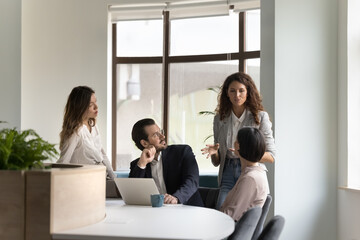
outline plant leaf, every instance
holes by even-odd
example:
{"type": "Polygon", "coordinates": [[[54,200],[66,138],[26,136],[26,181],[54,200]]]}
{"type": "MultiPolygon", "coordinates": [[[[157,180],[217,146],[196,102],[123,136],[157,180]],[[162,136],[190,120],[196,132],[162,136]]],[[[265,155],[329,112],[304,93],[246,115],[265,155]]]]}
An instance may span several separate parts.
{"type": "Polygon", "coordinates": [[[31,129],[22,131],[17,131],[15,127],[12,129],[4,129],[0,130],[0,169],[12,169],[16,170],[21,169],[25,170],[36,167],[37,168],[42,168],[43,166],[42,161],[50,158],[51,157],[57,157],[58,153],[56,149],[54,144],[51,144],[41,138],[35,131],[31,129]]]}
{"type": "Polygon", "coordinates": [[[220,86],[215,86],[217,87],[211,87],[206,89],[212,91],[216,93],[219,93],[221,88],[220,86]]]}
{"type": "Polygon", "coordinates": [[[215,112],[211,111],[201,111],[197,114],[202,115],[215,115],[215,112]]]}
{"type": "Polygon", "coordinates": [[[206,137],[203,142],[205,143],[206,141],[212,137],[214,136],[212,135],[210,135],[206,137]]]}

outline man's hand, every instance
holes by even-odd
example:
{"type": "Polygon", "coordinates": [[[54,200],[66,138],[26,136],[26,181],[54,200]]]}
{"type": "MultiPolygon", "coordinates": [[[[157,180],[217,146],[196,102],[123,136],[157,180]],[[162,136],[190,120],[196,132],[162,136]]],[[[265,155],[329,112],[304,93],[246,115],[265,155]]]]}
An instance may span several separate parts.
{"type": "Polygon", "coordinates": [[[145,168],[147,164],[153,160],[155,156],[156,152],[156,150],[154,146],[152,145],[150,145],[142,151],[140,158],[137,164],[140,168],[145,168]]]}
{"type": "Polygon", "coordinates": [[[164,203],[165,204],[176,204],[178,203],[178,199],[175,197],[169,194],[165,194],[164,203]]]}

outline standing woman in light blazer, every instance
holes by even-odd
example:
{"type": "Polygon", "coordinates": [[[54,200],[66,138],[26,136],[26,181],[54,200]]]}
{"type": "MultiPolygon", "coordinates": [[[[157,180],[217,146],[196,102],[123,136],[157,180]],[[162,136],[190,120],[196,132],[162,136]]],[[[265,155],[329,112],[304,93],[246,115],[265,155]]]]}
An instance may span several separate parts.
{"type": "Polygon", "coordinates": [[[98,114],[98,108],[97,101],[94,90],[86,86],[79,86],[74,88],[73,88],[68,98],[65,108],[64,119],[61,133],[60,134],[60,159],[56,162],[61,163],[88,164],[89,165],[106,165],[107,179],[114,179],[115,175],[105,152],[102,147],[99,130],[96,125],[96,118],[98,114]]]}
{"type": "Polygon", "coordinates": [[[234,145],[238,130],[244,127],[256,127],[262,132],[265,138],[266,150],[260,161],[264,168],[266,169],[264,162],[268,162],[273,163],[275,158],[275,146],[272,129],[272,124],[269,119],[268,113],[264,111],[260,95],[252,78],[247,74],[239,72],[227,77],[222,86],[218,99],[218,105],[216,109],[216,113],[213,124],[214,140],[214,145],[207,145],[202,150],[202,154],[207,154],[207,158],[211,157],[212,164],[219,167],[218,182],[220,189],[218,200],[216,208],[219,210],[228,193],[234,186],[241,173],[241,167],[240,160],[234,152],[234,145]]]}

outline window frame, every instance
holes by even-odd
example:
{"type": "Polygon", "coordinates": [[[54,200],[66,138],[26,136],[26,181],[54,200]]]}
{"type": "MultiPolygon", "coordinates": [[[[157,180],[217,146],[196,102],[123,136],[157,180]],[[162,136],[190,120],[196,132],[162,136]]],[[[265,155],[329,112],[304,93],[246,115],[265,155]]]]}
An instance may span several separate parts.
{"type": "Polygon", "coordinates": [[[246,12],[241,12],[238,14],[239,28],[239,48],[238,52],[233,52],[213,54],[171,56],[169,55],[170,49],[170,11],[163,11],[163,56],[145,57],[117,57],[117,30],[116,23],[112,23],[112,103],[111,107],[112,117],[112,143],[111,147],[112,151],[112,165],[114,169],[116,169],[117,143],[117,100],[117,87],[116,70],[117,64],[162,64],[163,99],[163,128],[166,134],[166,138],[168,137],[169,105],[169,90],[170,74],[169,72],[170,64],[175,63],[207,62],[216,61],[239,60],[238,70],[242,72],[245,71],[245,64],[248,59],[260,58],[260,50],[256,51],[245,51],[246,42],[246,18],[245,16],[246,12]]]}

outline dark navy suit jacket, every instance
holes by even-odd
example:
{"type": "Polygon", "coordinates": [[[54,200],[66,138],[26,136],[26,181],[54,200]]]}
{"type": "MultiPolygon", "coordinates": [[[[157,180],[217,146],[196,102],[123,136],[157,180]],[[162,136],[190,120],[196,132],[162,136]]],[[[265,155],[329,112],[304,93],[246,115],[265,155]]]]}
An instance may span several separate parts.
{"type": "MultiPolygon", "coordinates": [[[[186,145],[169,145],[162,153],[163,175],[167,193],[177,197],[180,203],[187,205],[199,206],[203,206],[203,202],[200,193],[198,192],[199,182],[199,169],[194,155],[190,146],[186,145]]],[[[151,163],[147,164],[145,170],[137,166],[139,158],[131,162],[129,178],[151,178],[151,163]]]]}

